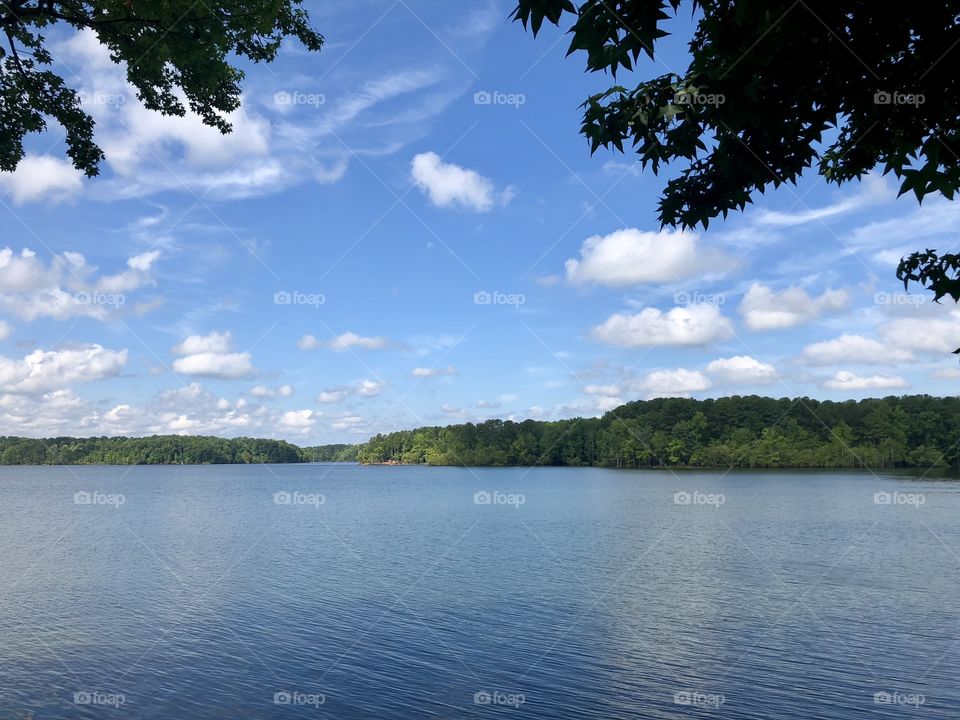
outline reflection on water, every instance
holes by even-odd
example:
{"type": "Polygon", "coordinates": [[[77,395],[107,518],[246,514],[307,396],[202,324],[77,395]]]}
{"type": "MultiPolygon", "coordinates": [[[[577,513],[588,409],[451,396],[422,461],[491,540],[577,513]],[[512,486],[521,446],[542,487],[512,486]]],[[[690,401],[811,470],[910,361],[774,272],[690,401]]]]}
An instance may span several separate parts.
{"type": "Polygon", "coordinates": [[[1,468],[0,545],[0,716],[18,718],[480,718],[496,716],[614,718],[960,718],[960,685],[957,680],[960,483],[852,473],[715,473],[621,472],[592,469],[475,469],[310,465],[306,466],[1,468]]]}

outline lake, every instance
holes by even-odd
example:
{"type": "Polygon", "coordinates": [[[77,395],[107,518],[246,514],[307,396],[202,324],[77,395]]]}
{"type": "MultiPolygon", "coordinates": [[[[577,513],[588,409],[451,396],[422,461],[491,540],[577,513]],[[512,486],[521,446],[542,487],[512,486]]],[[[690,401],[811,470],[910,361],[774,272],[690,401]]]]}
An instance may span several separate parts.
{"type": "Polygon", "coordinates": [[[266,466],[88,467],[0,467],[0,718],[337,718],[728,718],[745,719],[960,718],[960,482],[863,473],[618,471],[586,468],[433,468],[313,464],[266,466]]]}

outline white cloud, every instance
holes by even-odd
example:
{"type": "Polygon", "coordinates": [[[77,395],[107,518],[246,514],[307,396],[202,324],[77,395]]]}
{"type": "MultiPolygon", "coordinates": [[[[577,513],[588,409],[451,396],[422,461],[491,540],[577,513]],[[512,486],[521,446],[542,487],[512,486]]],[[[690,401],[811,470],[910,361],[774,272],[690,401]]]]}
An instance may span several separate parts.
{"type": "Polygon", "coordinates": [[[336,337],[329,342],[329,347],[334,350],[340,352],[348,350],[356,347],[363,349],[381,349],[387,346],[388,342],[386,338],[380,337],[365,337],[352,332],[346,332],[336,337]]]}
{"type": "Polygon", "coordinates": [[[15,394],[43,393],[65,388],[75,383],[84,383],[119,375],[126,363],[128,354],[127,350],[111,351],[95,343],[75,348],[48,351],[36,350],[19,360],[0,356],[0,393],[15,394]]]}
{"type": "Polygon", "coordinates": [[[754,385],[771,383],[777,379],[777,372],[775,366],[760,361],[750,356],[734,356],[727,358],[721,358],[711,361],[706,368],[706,372],[724,382],[734,384],[747,384],[754,385]]]}
{"type": "Polygon", "coordinates": [[[953,366],[955,367],[941,368],[935,369],[930,375],[931,378],[936,379],[942,379],[953,380],[960,379],[960,367],[953,366]]]}
{"type": "Polygon", "coordinates": [[[804,347],[800,357],[802,363],[813,366],[829,366],[841,363],[872,364],[880,365],[911,361],[914,357],[910,351],[896,348],[859,335],[845,334],[835,339],[813,343],[804,347]]]}
{"type": "Polygon", "coordinates": [[[313,334],[306,334],[297,343],[298,348],[302,350],[311,350],[320,347],[321,343],[313,334]]]}
{"type": "Polygon", "coordinates": [[[293,394],[293,390],[292,386],[288,384],[273,388],[260,385],[253,387],[250,391],[250,395],[256,398],[265,399],[276,397],[288,397],[293,394]]]}
{"type": "Polygon", "coordinates": [[[615,396],[621,394],[620,386],[612,384],[608,385],[588,384],[582,388],[582,392],[589,395],[600,395],[615,396]]]}
{"type": "Polygon", "coordinates": [[[179,355],[189,355],[203,353],[228,353],[233,347],[232,333],[228,331],[222,332],[213,331],[207,335],[191,335],[171,349],[173,353],[179,355]]]}
{"type": "Polygon", "coordinates": [[[633,389],[638,392],[645,392],[648,398],[663,397],[688,397],[691,393],[706,390],[712,386],[710,380],[701,372],[682,369],[652,371],[644,377],[632,383],[633,389]]]}
{"type": "Polygon", "coordinates": [[[362,380],[355,388],[356,394],[363,397],[373,397],[381,394],[387,385],[386,381],[381,380],[377,381],[367,380],[362,380]]]}
{"type": "MultiPolygon", "coordinates": [[[[921,316],[895,319],[883,324],[880,329],[884,342],[891,346],[901,348],[901,352],[917,351],[935,354],[947,354],[960,347],[960,309],[951,309],[945,313],[947,317],[925,317],[921,316]]],[[[943,311],[943,307],[931,303],[925,313],[938,313],[943,311]]]]}
{"type": "Polygon", "coordinates": [[[71,161],[55,157],[32,155],[28,154],[19,163],[15,172],[0,172],[0,188],[4,188],[12,197],[14,204],[19,205],[28,202],[44,200],[54,203],[73,196],[83,188],[83,174],[74,168],[71,161]]]}
{"type": "Polygon", "coordinates": [[[284,428],[291,431],[304,433],[310,431],[313,427],[316,421],[315,412],[306,408],[305,410],[293,410],[285,412],[280,416],[279,421],[284,428]]]}
{"type": "Polygon", "coordinates": [[[825,313],[839,311],[849,303],[849,295],[846,291],[828,289],[818,297],[812,297],[800,287],[791,287],[779,292],[760,283],[753,283],[743,298],[739,310],[743,316],[748,327],[753,330],[766,330],[792,327],[806,323],[825,313]]]}
{"type": "Polygon", "coordinates": [[[100,320],[107,320],[124,307],[126,299],[123,294],[155,282],[150,274],[150,266],[156,258],[151,252],[151,262],[144,264],[144,254],[129,258],[127,270],[117,275],[96,277],[97,268],[88,264],[82,254],[70,251],[54,255],[48,264],[27,247],[16,253],[8,246],[0,250],[0,310],[17,316],[29,322],[39,317],[48,317],[60,320],[78,317],[88,317],[100,320]],[[140,267],[135,268],[129,264],[134,263],[140,267]]]}
{"type": "Polygon", "coordinates": [[[160,250],[151,250],[132,257],[127,260],[128,269],[120,274],[102,277],[97,284],[97,291],[107,293],[123,293],[132,291],[149,284],[154,284],[149,273],[153,264],[160,256],[160,250]]]}
{"type": "Polygon", "coordinates": [[[413,377],[420,378],[431,378],[457,375],[457,370],[451,365],[444,368],[432,367],[416,367],[411,373],[413,377]]]}
{"type": "Polygon", "coordinates": [[[387,382],[384,380],[372,380],[366,379],[356,383],[333,388],[329,388],[319,393],[316,399],[318,403],[327,404],[336,404],[342,402],[351,396],[368,397],[374,397],[380,395],[387,388],[387,382]]]}
{"type": "Polygon", "coordinates": [[[331,429],[338,430],[356,434],[362,434],[366,432],[364,417],[353,415],[346,415],[335,419],[331,423],[331,429]]]}
{"type": "Polygon", "coordinates": [[[250,376],[254,371],[251,361],[251,353],[220,353],[207,352],[188,355],[175,360],[172,367],[174,371],[181,374],[227,379],[236,379],[250,376]]]}
{"type": "Polygon", "coordinates": [[[624,347],[657,346],[701,346],[730,337],[733,332],[730,321],[721,315],[717,307],[710,305],[692,305],[684,307],[676,307],[665,313],[655,308],[647,308],[635,315],[614,314],[603,323],[591,329],[593,337],[601,342],[624,347]]]}
{"type": "Polygon", "coordinates": [[[337,352],[344,352],[356,348],[368,350],[381,349],[385,348],[389,345],[389,341],[383,337],[362,336],[352,331],[348,331],[328,341],[322,341],[311,334],[304,335],[297,344],[301,350],[310,350],[322,347],[327,347],[337,352]]]}
{"type": "Polygon", "coordinates": [[[732,262],[717,250],[698,246],[699,236],[693,232],[678,230],[662,230],[658,232],[646,232],[630,227],[604,236],[596,235],[589,238],[581,245],[581,259],[568,259],[565,264],[567,281],[576,284],[595,283],[611,286],[622,286],[634,284],[670,282],[711,272],[723,272],[732,262]]]}
{"type": "Polygon", "coordinates": [[[344,390],[327,390],[319,393],[317,397],[317,402],[325,404],[333,404],[340,403],[348,397],[349,393],[344,390]]]}
{"type": "Polygon", "coordinates": [[[427,194],[432,204],[439,207],[459,206],[478,212],[487,212],[498,203],[506,204],[513,195],[512,188],[498,195],[492,182],[475,171],[450,163],[445,163],[435,152],[426,152],[414,156],[411,165],[411,177],[416,186],[427,194]]]}
{"type": "Polygon", "coordinates": [[[8,323],[4,321],[0,320],[0,342],[9,338],[13,331],[13,327],[8,323]]]}
{"type": "Polygon", "coordinates": [[[909,387],[909,383],[901,377],[881,375],[865,376],[858,376],[851,372],[845,371],[838,371],[832,379],[824,380],[821,384],[821,388],[852,391],[871,389],[882,389],[905,388],[909,387]]]}
{"type": "Polygon", "coordinates": [[[595,409],[600,412],[607,412],[616,408],[625,403],[624,400],[618,396],[607,396],[603,395],[595,397],[595,409]]]}
{"type": "Polygon", "coordinates": [[[249,352],[232,352],[232,335],[229,331],[221,332],[214,331],[206,335],[192,335],[171,349],[173,353],[182,356],[175,360],[172,367],[175,372],[189,375],[227,379],[236,379],[251,376],[254,372],[249,352]]]}

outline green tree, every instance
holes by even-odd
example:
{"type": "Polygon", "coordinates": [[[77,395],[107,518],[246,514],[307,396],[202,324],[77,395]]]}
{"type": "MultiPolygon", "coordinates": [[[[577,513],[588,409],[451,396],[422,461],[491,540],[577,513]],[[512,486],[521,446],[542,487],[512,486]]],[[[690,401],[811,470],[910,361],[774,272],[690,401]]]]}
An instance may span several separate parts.
{"type": "MultiPolygon", "coordinates": [[[[955,107],[960,81],[955,71],[957,46],[960,42],[960,6],[956,1],[912,4],[838,0],[588,0],[519,0],[512,17],[537,34],[545,21],[559,26],[569,17],[570,53],[582,52],[588,72],[609,72],[615,83],[620,70],[632,71],[643,54],[653,60],[667,23],[686,4],[697,20],[689,45],[688,67],[643,80],[631,88],[617,84],[585,100],[581,131],[593,150],[634,148],[642,165],[658,174],[668,166],[680,169],[665,185],[658,212],[662,225],[693,227],[740,209],[769,187],[794,182],[813,165],[826,182],[842,184],[877,168],[900,179],[900,194],[912,192],[918,200],[937,192],[951,199],[960,186],[960,119],[955,107]]],[[[927,250],[904,259],[897,273],[902,281],[926,284],[938,299],[946,294],[960,301],[960,256],[927,250]]]]}
{"type": "Polygon", "coordinates": [[[224,115],[239,107],[243,72],[236,64],[242,58],[256,63],[274,61],[283,40],[294,37],[310,50],[319,51],[324,39],[312,28],[300,0],[214,0],[202,3],[184,0],[7,0],[0,2],[0,22],[7,47],[0,46],[0,170],[13,171],[24,156],[23,137],[46,130],[48,117],[55,119],[66,131],[67,153],[76,167],[90,176],[96,175],[104,154],[94,141],[94,120],[81,107],[79,95],[52,68],[55,60],[44,36],[55,24],[93,32],[110,53],[112,61],[126,65],[127,77],[146,107],[170,115],[184,115],[188,106],[204,123],[228,133],[231,128],[224,115]]]}

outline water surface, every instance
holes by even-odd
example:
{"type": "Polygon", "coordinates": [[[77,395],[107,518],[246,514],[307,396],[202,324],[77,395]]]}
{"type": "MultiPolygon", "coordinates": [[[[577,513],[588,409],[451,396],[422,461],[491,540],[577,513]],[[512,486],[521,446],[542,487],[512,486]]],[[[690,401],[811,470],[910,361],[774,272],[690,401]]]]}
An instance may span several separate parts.
{"type": "Polygon", "coordinates": [[[960,717],[960,603],[960,483],[861,473],[749,472],[629,472],[582,468],[490,469],[284,465],[280,466],[0,468],[0,718],[479,718],[500,717],[824,719],[960,717]]]}

